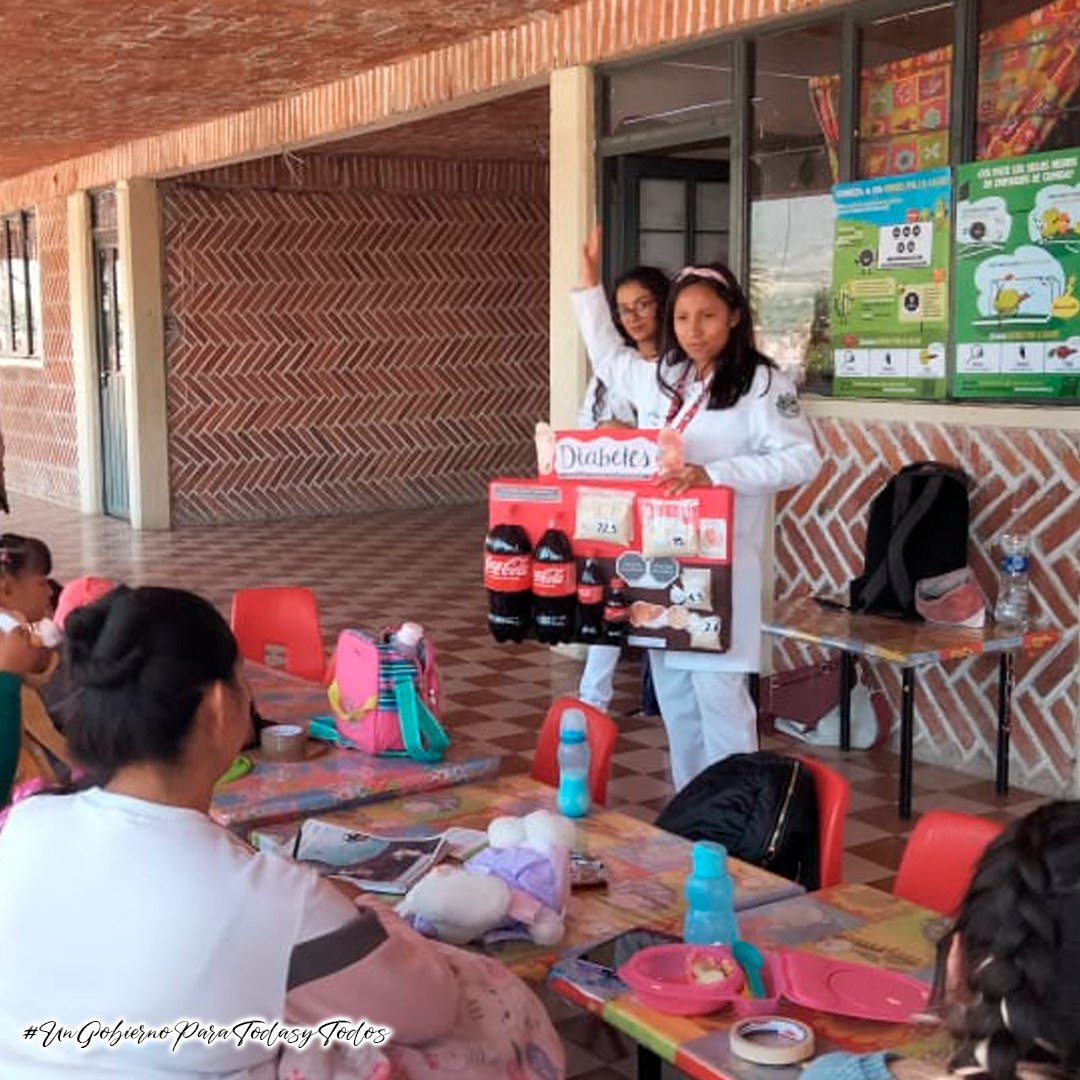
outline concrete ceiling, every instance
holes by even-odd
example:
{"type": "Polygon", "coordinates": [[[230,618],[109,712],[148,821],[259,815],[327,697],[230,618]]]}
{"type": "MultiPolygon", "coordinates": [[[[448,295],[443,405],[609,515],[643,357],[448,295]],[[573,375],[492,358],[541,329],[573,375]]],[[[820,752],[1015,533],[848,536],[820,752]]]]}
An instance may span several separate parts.
{"type": "Polygon", "coordinates": [[[577,0],[192,0],[5,0],[0,6],[0,99],[5,103],[5,129],[0,145],[0,179],[126,142],[267,102],[395,60],[570,6],[577,0]]]}
{"type": "Polygon", "coordinates": [[[474,159],[496,161],[538,161],[547,159],[549,139],[549,91],[544,87],[469,108],[311,148],[313,153],[351,154],[378,156],[416,156],[445,159],[474,159]]]}

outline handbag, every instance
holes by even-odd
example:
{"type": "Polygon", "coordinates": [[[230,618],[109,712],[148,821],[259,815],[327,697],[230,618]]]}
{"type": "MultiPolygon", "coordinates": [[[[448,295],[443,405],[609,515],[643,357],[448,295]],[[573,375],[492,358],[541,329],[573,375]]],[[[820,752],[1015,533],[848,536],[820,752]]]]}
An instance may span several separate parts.
{"type": "Polygon", "coordinates": [[[348,629],[340,633],[333,660],[333,679],[328,688],[328,699],[335,718],[335,730],[354,746],[371,754],[409,757],[428,764],[441,761],[449,745],[449,736],[437,718],[439,686],[433,646],[425,636],[417,647],[415,656],[407,655],[395,648],[387,631],[379,640],[360,630],[348,629]]]}
{"type": "Polygon", "coordinates": [[[813,728],[828,713],[840,703],[840,668],[837,660],[829,660],[816,664],[805,665],[762,678],[759,683],[759,711],[764,719],[780,717],[798,722],[806,728],[813,728]]]}

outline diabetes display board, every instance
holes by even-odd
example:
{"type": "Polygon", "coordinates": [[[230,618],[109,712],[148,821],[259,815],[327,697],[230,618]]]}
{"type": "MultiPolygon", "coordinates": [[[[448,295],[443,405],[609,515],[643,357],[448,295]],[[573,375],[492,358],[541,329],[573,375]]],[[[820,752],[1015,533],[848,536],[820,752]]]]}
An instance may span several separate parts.
{"type": "Polygon", "coordinates": [[[916,174],[837,184],[832,191],[837,211],[833,279],[833,315],[830,330],[834,359],[834,391],[839,396],[922,398],[944,396],[947,388],[947,352],[949,305],[948,277],[950,246],[950,170],[940,169],[916,174]]]}
{"type": "MultiPolygon", "coordinates": [[[[586,559],[596,559],[605,580],[621,577],[631,614],[625,643],[633,646],[688,651],[724,652],[730,648],[734,492],[726,488],[693,489],[677,497],[667,498],[653,480],[629,480],[614,476],[569,479],[552,471],[535,479],[494,479],[489,486],[489,526],[510,523],[524,527],[534,548],[548,528],[560,528],[570,539],[579,579],[586,559]]],[[[650,438],[639,431],[611,439],[588,432],[559,432],[560,447],[592,445],[581,455],[564,449],[561,464],[575,463],[559,472],[575,472],[582,457],[589,457],[595,464],[579,468],[641,469],[650,438]]],[[[655,467],[655,431],[651,465],[655,467]]]]}
{"type": "Polygon", "coordinates": [[[952,390],[957,397],[1034,398],[1080,398],[1080,297],[1076,294],[1080,267],[1080,151],[1070,150],[959,166],[957,173],[955,308],[956,364],[952,390]]]}

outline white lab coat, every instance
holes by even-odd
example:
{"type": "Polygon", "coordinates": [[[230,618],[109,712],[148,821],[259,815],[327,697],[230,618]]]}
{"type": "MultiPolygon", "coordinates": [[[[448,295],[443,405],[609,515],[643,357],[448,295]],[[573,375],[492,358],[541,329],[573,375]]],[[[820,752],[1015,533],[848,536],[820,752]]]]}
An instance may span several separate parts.
{"type": "MultiPolygon", "coordinates": [[[[761,552],[771,494],[808,482],[819,471],[821,460],[811,427],[799,405],[793,382],[780,371],[758,368],[750,391],[728,410],[709,410],[704,403],[684,431],[685,460],[703,466],[714,483],[735,490],[732,640],[728,653],[681,652],[665,654],[665,667],[716,672],[757,672],[760,668],[761,587],[762,583],[761,552]]],[[[614,326],[603,290],[598,287],[571,293],[572,304],[595,372],[613,392],[633,403],[642,429],[663,427],[671,401],[658,385],[656,364],[644,361],[624,343],[614,326]]],[[[682,410],[691,409],[705,385],[692,382],[682,410]]],[[[666,368],[665,379],[676,384],[681,373],[678,368],[666,368]]]]}
{"type": "Polygon", "coordinates": [[[578,428],[584,430],[594,429],[600,423],[610,420],[614,420],[637,427],[637,415],[633,404],[625,398],[613,392],[610,387],[606,387],[604,399],[598,414],[594,416],[594,405],[600,382],[594,374],[588,383],[578,417],[578,428]]]}

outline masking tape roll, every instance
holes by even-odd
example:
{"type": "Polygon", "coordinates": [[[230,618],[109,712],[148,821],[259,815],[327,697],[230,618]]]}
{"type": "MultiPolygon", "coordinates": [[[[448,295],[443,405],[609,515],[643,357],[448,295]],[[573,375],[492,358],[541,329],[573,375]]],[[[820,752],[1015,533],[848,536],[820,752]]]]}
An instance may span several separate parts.
{"type": "Polygon", "coordinates": [[[798,1021],[776,1016],[768,1016],[742,1020],[733,1025],[730,1032],[730,1043],[732,1052],[744,1060],[761,1065],[785,1065],[798,1063],[812,1057],[815,1052],[815,1040],[813,1031],[806,1025],[798,1021]]]}
{"type": "Polygon", "coordinates": [[[264,727],[260,734],[260,746],[267,759],[280,762],[298,762],[306,759],[307,733],[301,726],[287,724],[281,724],[264,727]]]}

